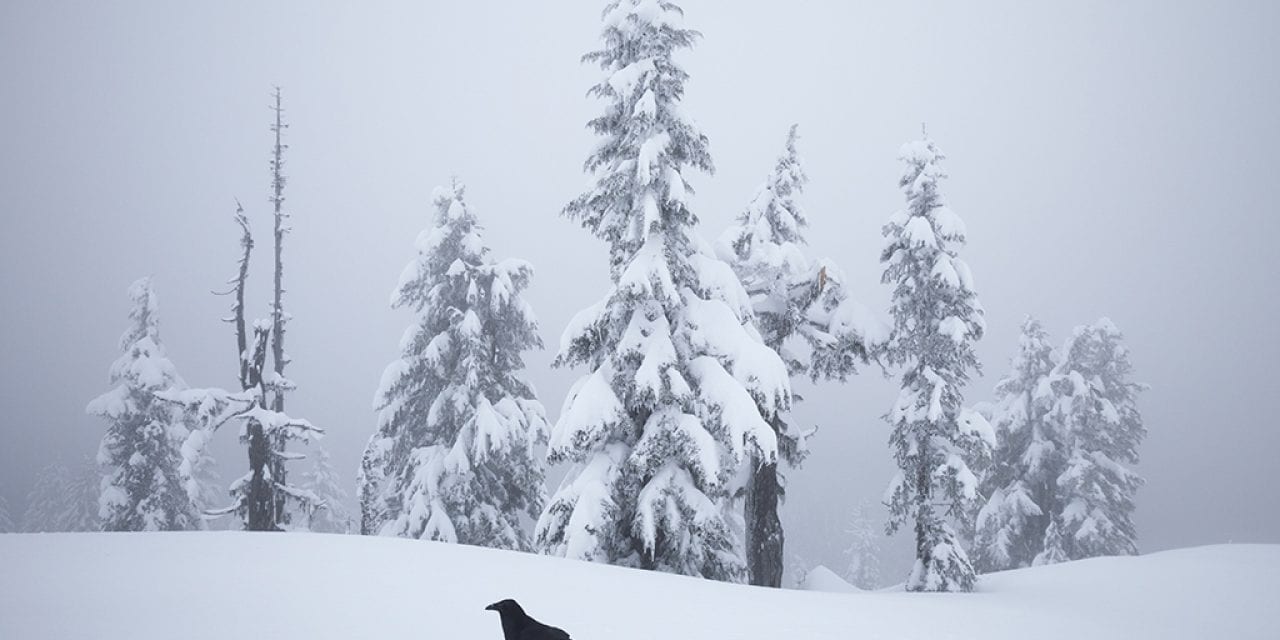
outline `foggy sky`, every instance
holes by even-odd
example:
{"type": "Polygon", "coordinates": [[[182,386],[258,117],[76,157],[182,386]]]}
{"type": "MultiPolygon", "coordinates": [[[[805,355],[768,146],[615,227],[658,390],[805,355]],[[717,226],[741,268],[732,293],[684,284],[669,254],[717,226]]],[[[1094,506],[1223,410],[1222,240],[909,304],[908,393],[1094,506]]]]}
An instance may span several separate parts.
{"type": "MultiPolygon", "coordinates": [[[[601,2],[204,3],[9,1],[0,3],[0,209],[5,217],[0,249],[0,490],[18,516],[38,467],[94,452],[105,425],[83,413],[86,402],[104,390],[128,309],[125,289],[137,276],[154,275],[168,354],[191,386],[236,386],[235,348],[224,299],[209,294],[233,274],[237,254],[234,198],[244,202],[259,238],[248,302],[251,315],[266,317],[270,298],[269,93],[282,85],[288,114],[287,205],[295,229],[286,244],[289,375],[300,387],[288,410],[329,430],[325,443],[352,493],[359,454],[373,429],[372,395],[410,317],[388,309],[390,293],[431,213],[429,192],[455,175],[465,183],[495,257],[528,258],[537,269],[529,294],[549,350],[529,355],[529,373],[553,419],[576,372],[549,368],[561,331],[573,313],[599,299],[608,284],[604,244],[558,214],[589,182],[580,167],[594,141],[583,125],[601,109],[584,94],[601,72],[577,59],[596,46],[601,2]]],[[[706,38],[680,58],[692,75],[684,107],[709,136],[718,173],[692,176],[704,237],[716,238],[769,172],[794,121],[811,183],[805,198],[812,256],[836,259],[863,301],[884,312],[889,292],[879,282],[880,227],[902,203],[897,148],[918,135],[922,121],[948,158],[942,192],[970,230],[966,251],[990,330],[977,347],[986,374],[969,387],[967,402],[986,399],[1011,358],[1023,316],[1034,313],[1060,343],[1074,326],[1108,315],[1126,334],[1138,380],[1153,385],[1138,401],[1151,434],[1141,448],[1137,522],[1142,551],[1220,542],[1280,542],[1274,366],[1280,360],[1275,152],[1279,146],[1280,4],[1272,2],[871,3],[684,0],[687,22],[706,38]]],[[[893,470],[884,421],[898,386],[873,367],[844,384],[803,385],[797,420],[821,426],[808,462],[792,476],[784,516],[790,555],[837,566],[843,518],[858,501],[878,502],[893,470]]],[[[244,455],[229,428],[216,446],[227,481],[244,472],[244,455]]]]}

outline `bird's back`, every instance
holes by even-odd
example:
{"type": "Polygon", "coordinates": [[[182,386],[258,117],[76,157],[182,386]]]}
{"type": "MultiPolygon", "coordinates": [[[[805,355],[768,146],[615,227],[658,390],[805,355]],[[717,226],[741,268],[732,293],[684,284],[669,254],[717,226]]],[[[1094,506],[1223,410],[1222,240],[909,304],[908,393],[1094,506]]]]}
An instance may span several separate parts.
{"type": "Polygon", "coordinates": [[[520,636],[520,640],[571,640],[569,634],[561,629],[544,624],[531,619],[530,624],[526,626],[520,636]]]}

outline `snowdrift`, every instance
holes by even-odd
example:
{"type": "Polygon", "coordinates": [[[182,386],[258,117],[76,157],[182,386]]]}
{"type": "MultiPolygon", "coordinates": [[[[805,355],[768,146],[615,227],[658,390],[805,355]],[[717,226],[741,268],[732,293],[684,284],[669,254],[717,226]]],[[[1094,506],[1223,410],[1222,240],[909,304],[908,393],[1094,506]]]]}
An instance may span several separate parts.
{"type": "Polygon", "coordinates": [[[534,617],[567,630],[577,640],[728,639],[955,639],[1008,640],[1024,637],[1078,639],[1275,638],[1276,606],[1280,601],[1280,545],[1238,545],[1195,548],[1127,558],[1106,558],[985,576],[973,594],[912,594],[897,592],[826,593],[753,588],[532,555],[418,541],[315,534],[261,534],[212,532],[152,534],[0,534],[0,639],[382,639],[502,639],[497,616],[482,607],[504,597],[517,598],[534,617]]]}

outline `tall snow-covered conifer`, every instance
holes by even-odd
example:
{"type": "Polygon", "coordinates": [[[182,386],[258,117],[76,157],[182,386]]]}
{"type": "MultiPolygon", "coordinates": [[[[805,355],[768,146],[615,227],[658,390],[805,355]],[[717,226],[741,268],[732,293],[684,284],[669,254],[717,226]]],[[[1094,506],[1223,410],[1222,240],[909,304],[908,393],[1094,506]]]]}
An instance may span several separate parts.
{"type": "Polygon", "coordinates": [[[1147,387],[1131,381],[1132,367],[1120,330],[1106,317],[1094,324],[1077,328],[1063,349],[1062,361],[1055,371],[1053,384],[1060,389],[1050,418],[1057,421],[1070,450],[1061,474],[1056,477],[1054,499],[1056,506],[1044,540],[1044,548],[1034,562],[1042,564],[1107,555],[1136,555],[1136,532],[1132,519],[1135,493],[1144,481],[1127,466],[1138,463],[1137,447],[1147,433],[1136,405],[1136,395],[1147,387]]]}
{"type": "Polygon", "coordinates": [[[545,500],[542,463],[533,455],[534,446],[546,440],[545,411],[522,374],[524,350],[541,347],[535,316],[522,295],[532,276],[532,266],[516,258],[494,263],[482,241],[480,224],[465,202],[463,186],[455,182],[453,188],[436,190],[433,199],[436,210],[434,225],[417,238],[417,256],[406,268],[393,295],[392,306],[409,308],[418,316],[401,341],[401,357],[386,368],[375,402],[379,424],[365,451],[361,469],[360,490],[363,532],[511,549],[529,549],[529,537],[520,524],[521,512],[536,518],[545,500]]]}
{"type": "Polygon", "coordinates": [[[571,389],[550,440],[549,459],[574,463],[537,524],[537,546],[554,555],[740,582],[745,576],[738,497],[743,494],[743,467],[753,459],[775,463],[778,444],[768,421],[790,408],[790,386],[784,362],[763,343],[751,324],[750,300],[730,267],[697,234],[686,171],[713,170],[706,139],[679,109],[687,76],[672,55],[693,45],[699,34],[683,27],[683,11],[666,0],[614,0],[603,11],[603,48],[583,57],[602,66],[605,78],[589,92],[606,103],[604,114],[588,123],[601,140],[584,165],[596,180],[593,187],[567,206],[564,213],[608,243],[612,285],[604,299],[576,315],[562,337],[557,365],[586,367],[587,372],[571,389]]]}
{"type": "Polygon", "coordinates": [[[180,415],[173,405],[160,399],[157,394],[184,388],[184,384],[165,354],[159,335],[156,297],[148,277],[132,284],[128,291],[133,304],[130,314],[131,325],[120,340],[122,354],[110,368],[110,382],[116,387],[92,401],[87,408],[87,412],[108,421],[108,430],[101,443],[97,460],[106,470],[101,486],[100,509],[104,531],[180,530],[198,528],[199,522],[179,474],[180,456],[179,446],[187,434],[180,415]]]}
{"type": "Polygon", "coordinates": [[[887,417],[892,427],[890,442],[899,471],[886,493],[891,532],[908,523],[914,527],[916,560],[905,587],[912,591],[969,591],[975,583],[975,572],[948,519],[964,517],[967,505],[977,497],[977,481],[966,460],[981,456],[985,447],[995,443],[987,420],[963,406],[962,388],[979,364],[972,344],[984,334],[985,325],[968,266],[958,256],[967,236],[962,220],[945,204],[937,186],[946,175],[939,164],[943,156],[928,138],[903,145],[899,156],[907,164],[899,184],[906,194],[906,208],[894,214],[883,230],[886,242],[880,259],[885,266],[882,282],[893,286],[891,308],[895,333],[886,353],[889,364],[904,366],[901,394],[887,417]]]}
{"type": "MultiPolygon", "coordinates": [[[[796,146],[797,126],[790,127],[784,152],[745,210],[722,236],[717,249],[721,258],[730,263],[751,298],[756,324],[766,344],[783,358],[792,376],[812,370],[813,377],[845,377],[867,360],[868,353],[888,337],[888,328],[851,297],[843,286],[844,276],[831,261],[813,261],[804,255],[806,216],[798,201],[807,181],[796,146]],[[802,338],[812,356],[811,360],[793,352],[793,343],[802,338]]],[[[778,511],[785,484],[777,463],[755,462],[745,499],[746,547],[749,581],[755,585],[781,587],[784,557],[784,537],[778,511]]],[[[770,422],[777,438],[781,461],[797,467],[805,455],[804,433],[779,412],[770,422]]]]}
{"type": "Polygon", "coordinates": [[[1056,509],[1054,483],[1064,464],[1065,447],[1056,424],[1048,415],[1054,404],[1053,371],[1057,364],[1057,354],[1039,320],[1028,318],[1022,326],[1018,352],[1012,363],[1012,371],[996,385],[992,416],[997,442],[989,464],[982,474],[980,493],[984,502],[977,514],[972,551],[974,566],[980,573],[1030,566],[1041,550],[1051,515],[1056,509]]]}

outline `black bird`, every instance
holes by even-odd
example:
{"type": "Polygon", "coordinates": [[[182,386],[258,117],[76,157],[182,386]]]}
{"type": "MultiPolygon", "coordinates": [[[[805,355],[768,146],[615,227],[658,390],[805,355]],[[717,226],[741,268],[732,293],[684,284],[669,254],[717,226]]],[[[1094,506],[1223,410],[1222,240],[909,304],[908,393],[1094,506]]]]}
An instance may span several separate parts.
{"type": "Polygon", "coordinates": [[[484,609],[498,612],[500,616],[505,640],[571,640],[569,634],[558,628],[541,623],[527,615],[518,603],[511,599],[505,599],[489,605],[484,609]]]}

